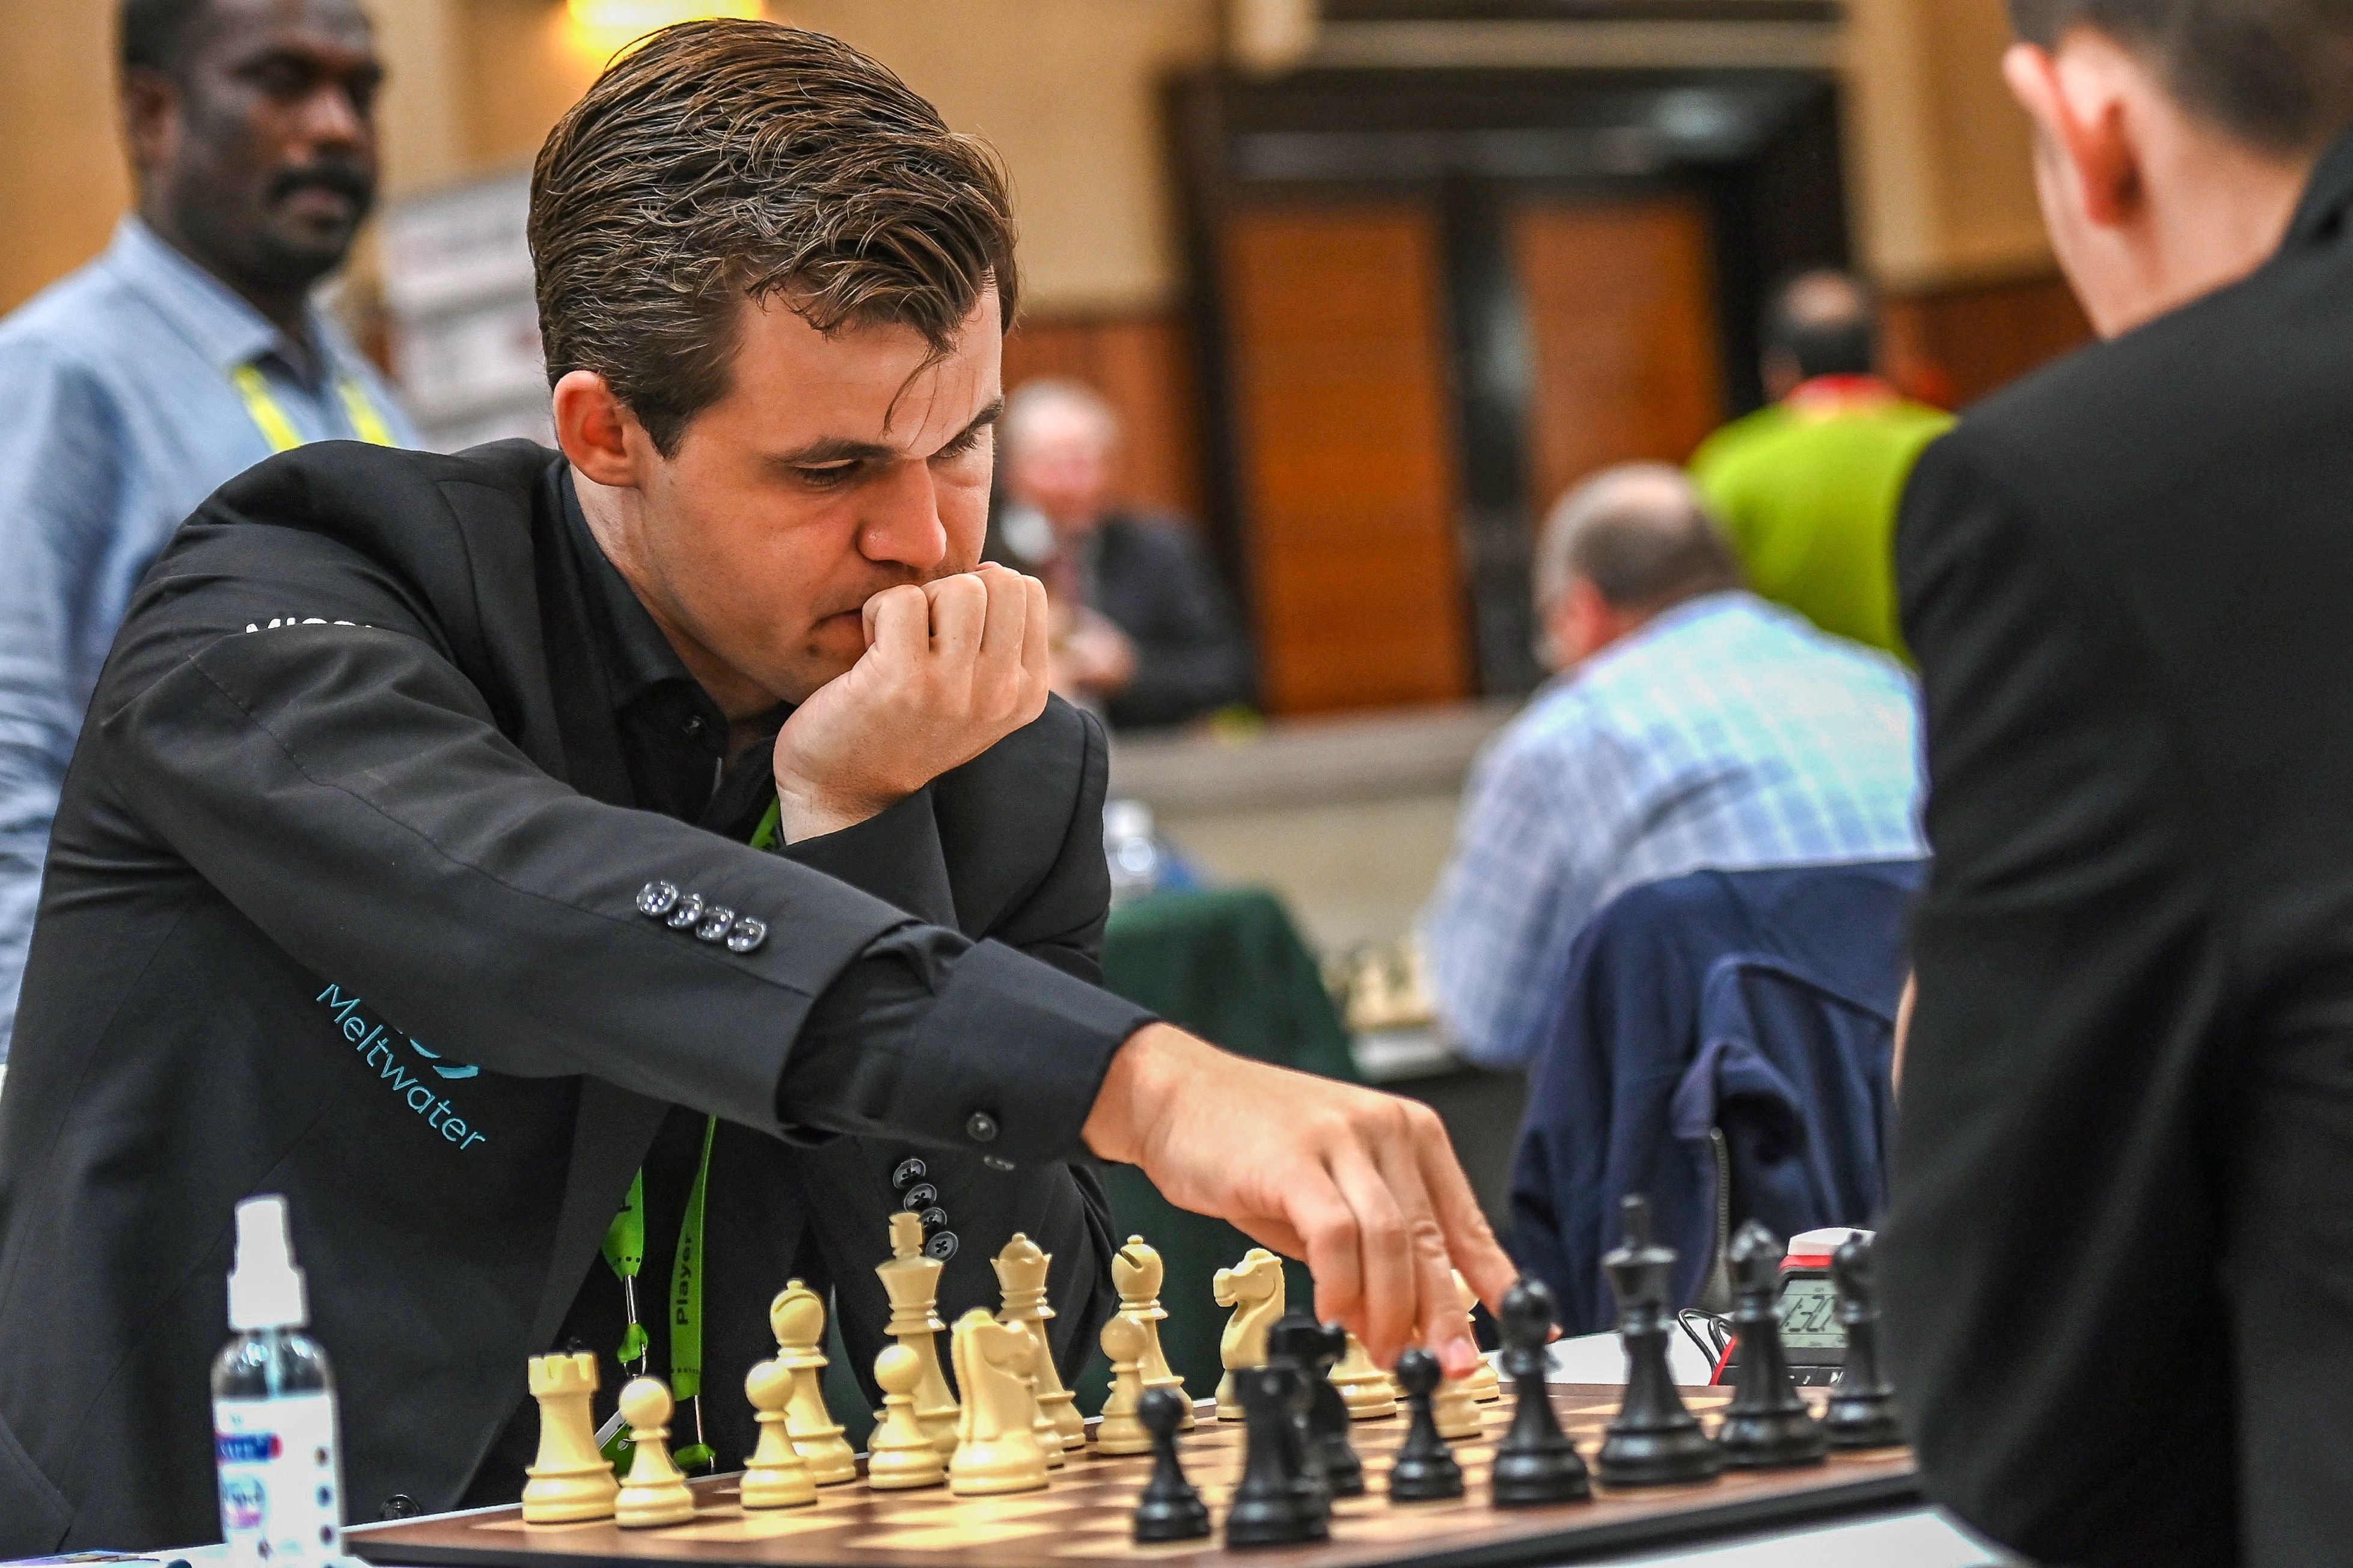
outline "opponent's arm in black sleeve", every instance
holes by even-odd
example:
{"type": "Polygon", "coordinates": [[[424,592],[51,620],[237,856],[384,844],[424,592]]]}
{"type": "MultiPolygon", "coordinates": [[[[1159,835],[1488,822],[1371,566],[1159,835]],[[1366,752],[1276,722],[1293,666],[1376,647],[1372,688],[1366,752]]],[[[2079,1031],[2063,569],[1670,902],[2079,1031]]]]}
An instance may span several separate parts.
{"type": "Polygon", "coordinates": [[[2042,1561],[2202,1561],[2232,1534],[2228,1510],[2210,1505],[2231,1465],[2231,1433],[2179,1419],[2180,1411],[2227,1407],[2213,1194],[2201,1189],[2196,1149],[2217,1114],[2200,1060],[2217,1028],[2226,990],[2189,777],[2123,589],[2068,534],[2065,520],[2034,515],[2031,461],[1966,426],[1925,457],[1905,497],[1899,551],[1905,635],[1922,667],[1931,791],[1926,823],[1936,860],[1914,931],[1918,998],[1906,1055],[1891,1214],[1882,1251],[1889,1343],[1932,1496],[1993,1536],[2042,1561]]]}

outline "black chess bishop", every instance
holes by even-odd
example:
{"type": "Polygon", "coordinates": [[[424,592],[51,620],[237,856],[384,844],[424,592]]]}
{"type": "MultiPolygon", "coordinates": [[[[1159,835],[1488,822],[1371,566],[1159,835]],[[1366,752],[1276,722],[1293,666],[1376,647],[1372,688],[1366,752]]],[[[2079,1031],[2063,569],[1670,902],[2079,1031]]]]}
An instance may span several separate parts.
{"type": "Polygon", "coordinates": [[[1553,1294],[1540,1279],[1523,1278],[1504,1295],[1500,1320],[1503,1371],[1513,1385],[1514,1404],[1512,1424],[1497,1447],[1492,1473],[1493,1501],[1500,1509],[1582,1500],[1590,1497],[1588,1469],[1560,1426],[1551,1404],[1546,1377],[1546,1346],[1555,1315],[1553,1294]]]}
{"type": "Polygon", "coordinates": [[[1882,1371],[1877,1339],[1880,1316],[1872,1264],[1872,1237],[1859,1233],[1842,1244],[1832,1257],[1831,1278],[1839,1300],[1839,1315],[1846,1343],[1844,1365],[1831,1393],[1823,1421],[1831,1447],[1846,1450],[1897,1446],[1905,1442],[1894,1392],[1882,1371]]]}
{"type": "Polygon", "coordinates": [[[1821,1462],[1827,1452],[1826,1434],[1794,1386],[1782,1341],[1778,1299],[1786,1246],[1753,1217],[1736,1232],[1725,1254],[1736,1293],[1735,1329],[1738,1345],[1734,1396],[1715,1437],[1727,1467],[1751,1468],[1798,1466],[1821,1462]]]}
{"type": "Polygon", "coordinates": [[[1599,1478],[1609,1487],[1632,1487],[1689,1483],[1708,1479],[1721,1473],[1724,1456],[1686,1407],[1669,1371],[1668,1348],[1672,1321],[1669,1302],[1675,1251],[1653,1243],[1648,1200],[1630,1194],[1622,1202],[1624,1245],[1605,1257],[1603,1264],[1620,1307],[1620,1331],[1628,1363],[1628,1382],[1620,1408],[1609,1425],[1598,1459],[1599,1478]]]}
{"type": "Polygon", "coordinates": [[[1410,1416],[1408,1433],[1397,1453],[1388,1477],[1388,1493],[1393,1501],[1419,1501],[1460,1498],[1464,1489],[1461,1469],[1435,1421],[1434,1396],[1443,1372],[1435,1357],[1423,1349],[1408,1350],[1397,1363],[1395,1378],[1409,1398],[1410,1416]]]}

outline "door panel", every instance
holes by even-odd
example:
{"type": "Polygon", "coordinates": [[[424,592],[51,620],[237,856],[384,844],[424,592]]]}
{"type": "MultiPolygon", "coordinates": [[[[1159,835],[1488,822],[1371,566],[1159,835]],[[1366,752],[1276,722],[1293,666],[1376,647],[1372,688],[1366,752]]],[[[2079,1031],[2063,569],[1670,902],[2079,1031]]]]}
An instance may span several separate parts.
{"type": "Polygon", "coordinates": [[[1440,242],[1435,217],[1424,208],[1389,202],[1249,206],[1231,215],[1221,238],[1242,519],[1251,570],[1263,696],[1269,710],[1282,713],[1454,700],[1469,692],[1467,631],[1456,540],[1456,487],[1445,346],[1440,242]]]}

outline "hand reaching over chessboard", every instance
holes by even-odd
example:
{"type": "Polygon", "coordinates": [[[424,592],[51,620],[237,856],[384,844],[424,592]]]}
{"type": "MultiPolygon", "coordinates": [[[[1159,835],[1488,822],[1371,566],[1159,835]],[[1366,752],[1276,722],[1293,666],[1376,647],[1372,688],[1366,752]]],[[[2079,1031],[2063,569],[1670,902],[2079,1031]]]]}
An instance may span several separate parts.
{"type": "Polygon", "coordinates": [[[1389,1365],[1409,1342],[1430,1348],[1450,1377],[1470,1373],[1478,1362],[1453,1279],[1457,1268],[1489,1309],[1497,1310],[1516,1272],[1486,1224],[1436,1112],[1417,1102],[1232,1056],[1169,1026],[1155,1025],[1140,1032],[1117,1052],[1083,1134],[1099,1156],[1139,1165],[1171,1203],[1223,1219],[1276,1252],[1304,1260],[1314,1277],[1317,1306],[1357,1334],[1377,1363],[1389,1365]]]}

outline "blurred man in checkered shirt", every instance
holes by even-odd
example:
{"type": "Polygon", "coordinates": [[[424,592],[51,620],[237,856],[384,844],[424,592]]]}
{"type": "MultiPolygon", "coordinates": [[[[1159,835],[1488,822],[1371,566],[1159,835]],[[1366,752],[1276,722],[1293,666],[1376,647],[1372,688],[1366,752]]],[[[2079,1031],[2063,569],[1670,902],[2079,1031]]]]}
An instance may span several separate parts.
{"type": "Polygon", "coordinates": [[[1455,851],[1422,927],[1437,1011],[1453,1047],[1474,1062],[1499,1068],[1524,1065],[1534,1053],[1577,931],[1626,888],[1690,871],[1920,858],[1926,851],[1916,821],[1920,790],[1916,699],[1908,673],[1887,657],[1828,635],[1746,590],[1736,561],[1687,478],[1666,466],[1636,465],[1605,471],[1567,495],[1550,516],[1535,560],[1536,603],[1547,663],[1560,673],[1484,752],[1470,781],[1455,851]]]}

